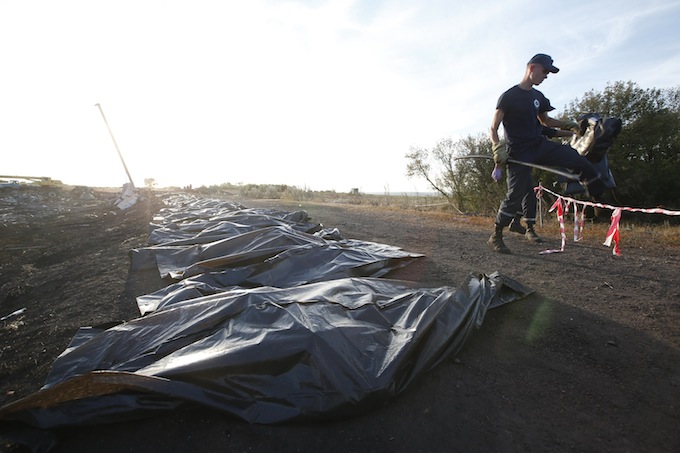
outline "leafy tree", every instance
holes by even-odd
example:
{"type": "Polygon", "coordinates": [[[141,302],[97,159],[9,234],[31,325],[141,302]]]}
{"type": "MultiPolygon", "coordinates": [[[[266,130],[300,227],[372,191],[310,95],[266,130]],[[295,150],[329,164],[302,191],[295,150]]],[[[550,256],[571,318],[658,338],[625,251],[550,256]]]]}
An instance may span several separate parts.
{"type": "Polygon", "coordinates": [[[623,128],[615,143],[609,151],[609,163],[617,183],[617,201],[623,205],[647,207],[660,205],[675,209],[680,208],[680,139],[680,87],[665,89],[643,89],[633,82],[616,82],[608,85],[602,92],[591,91],[568,104],[563,116],[575,118],[582,113],[595,112],[605,117],[616,117],[622,120],[623,128]]]}
{"type": "Polygon", "coordinates": [[[493,163],[490,159],[480,158],[469,158],[469,156],[490,155],[491,143],[488,135],[480,133],[476,136],[469,135],[457,141],[448,138],[441,140],[430,150],[413,146],[405,156],[408,160],[406,176],[411,177],[421,177],[427,181],[432,189],[444,196],[453,207],[460,212],[492,213],[497,210],[500,200],[505,192],[505,183],[494,183],[490,176],[493,169],[493,163]]]}

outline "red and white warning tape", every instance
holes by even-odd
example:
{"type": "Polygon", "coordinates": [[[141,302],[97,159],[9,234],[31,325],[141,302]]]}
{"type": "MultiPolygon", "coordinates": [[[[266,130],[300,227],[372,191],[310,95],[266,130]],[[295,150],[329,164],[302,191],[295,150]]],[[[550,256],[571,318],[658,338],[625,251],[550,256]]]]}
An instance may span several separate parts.
{"type": "MultiPolygon", "coordinates": [[[[549,210],[549,212],[557,211],[558,220],[560,228],[561,239],[562,239],[561,245],[561,249],[545,250],[539,253],[544,254],[563,252],[565,248],[566,242],[566,238],[564,222],[564,212],[561,198],[558,198],[553,205],[549,210]]],[[[537,191],[537,196],[540,196],[540,191],[541,190],[537,191]]]]}
{"type": "Polygon", "coordinates": [[[561,249],[547,250],[540,252],[543,254],[563,252],[566,244],[566,238],[564,222],[564,215],[568,214],[570,205],[573,206],[574,214],[574,242],[578,242],[582,238],[583,232],[585,206],[589,206],[612,210],[611,223],[603,245],[610,247],[614,243],[612,251],[614,255],[620,256],[620,230],[619,225],[623,211],[668,215],[673,216],[680,216],[680,211],[674,211],[658,208],[639,208],[621,207],[605,204],[573,199],[553,192],[540,185],[534,189],[536,196],[540,199],[543,191],[551,194],[558,198],[548,212],[557,211],[558,219],[562,241],[561,249]],[[579,205],[583,205],[579,216],[579,205]]]}

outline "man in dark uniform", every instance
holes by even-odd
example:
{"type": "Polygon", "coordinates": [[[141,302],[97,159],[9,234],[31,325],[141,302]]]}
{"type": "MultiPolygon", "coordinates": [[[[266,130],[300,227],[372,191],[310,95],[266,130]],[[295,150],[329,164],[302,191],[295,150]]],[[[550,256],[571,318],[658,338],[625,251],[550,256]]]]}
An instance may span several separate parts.
{"type": "MultiPolygon", "coordinates": [[[[534,185],[533,180],[529,185],[527,194],[523,198],[521,204],[522,210],[516,213],[509,226],[509,231],[525,236],[527,240],[532,242],[541,243],[542,239],[535,233],[534,226],[536,222],[536,210],[537,196],[533,189],[534,185]],[[525,228],[521,223],[522,219],[530,228],[525,228]]],[[[550,138],[561,137],[559,138],[572,137],[576,134],[571,130],[559,130],[543,126],[543,133],[546,137],[550,138]]],[[[574,182],[574,184],[583,190],[578,183],[574,182]]]]}
{"type": "Polygon", "coordinates": [[[492,122],[490,133],[495,164],[494,179],[499,175],[503,165],[507,165],[507,179],[508,191],[500,206],[495,222],[495,229],[488,241],[489,248],[500,253],[512,253],[503,242],[502,230],[510,224],[517,212],[524,211],[527,224],[526,234],[528,239],[532,240],[532,236],[536,236],[534,229],[536,213],[536,198],[526,195],[533,190],[530,166],[507,162],[508,158],[524,162],[571,169],[578,175],[581,183],[592,198],[604,193],[605,187],[600,175],[591,163],[570,146],[548,140],[544,134],[546,128],[571,129],[577,127],[576,122],[565,122],[549,117],[548,112],[554,109],[547,98],[532,86],[541,84],[550,73],[556,73],[560,70],[553,65],[552,57],[544,54],[536,54],[527,64],[525,74],[521,82],[503,93],[499,98],[492,122]],[[505,134],[505,143],[501,142],[497,131],[502,122],[505,134]],[[522,208],[523,198],[526,204],[522,208]]]}

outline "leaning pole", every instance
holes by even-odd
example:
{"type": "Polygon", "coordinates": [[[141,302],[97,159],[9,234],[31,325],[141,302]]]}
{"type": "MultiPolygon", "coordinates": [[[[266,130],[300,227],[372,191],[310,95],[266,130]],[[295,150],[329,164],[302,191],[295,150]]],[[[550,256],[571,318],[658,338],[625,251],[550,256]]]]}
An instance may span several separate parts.
{"type": "Polygon", "coordinates": [[[104,121],[106,125],[113,142],[118,154],[126,173],[128,177],[129,181],[133,188],[135,187],[134,183],[132,179],[126,164],[120,151],[116,141],[102,109],[99,103],[94,106],[98,107],[104,121]]]}

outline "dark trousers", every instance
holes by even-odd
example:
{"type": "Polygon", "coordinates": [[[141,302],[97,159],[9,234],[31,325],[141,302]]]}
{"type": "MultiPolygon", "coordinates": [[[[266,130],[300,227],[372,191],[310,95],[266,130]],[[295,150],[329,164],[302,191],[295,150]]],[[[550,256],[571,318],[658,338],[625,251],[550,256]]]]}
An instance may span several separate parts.
{"type": "MultiPolygon", "coordinates": [[[[509,157],[518,161],[568,169],[579,175],[579,181],[586,186],[591,196],[599,196],[604,192],[605,186],[598,171],[594,167],[592,163],[568,145],[561,144],[544,139],[538,145],[528,149],[510,150],[509,157]]],[[[532,168],[519,164],[507,163],[507,180],[508,190],[505,198],[501,203],[495,223],[506,228],[517,213],[523,211],[525,219],[536,219],[536,199],[533,191],[532,168]]]]}

